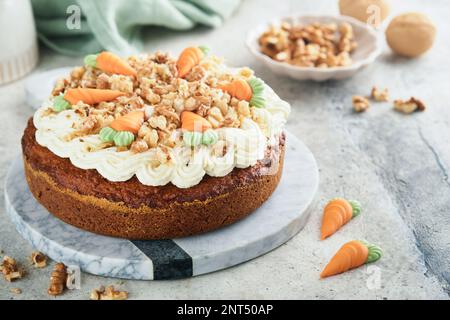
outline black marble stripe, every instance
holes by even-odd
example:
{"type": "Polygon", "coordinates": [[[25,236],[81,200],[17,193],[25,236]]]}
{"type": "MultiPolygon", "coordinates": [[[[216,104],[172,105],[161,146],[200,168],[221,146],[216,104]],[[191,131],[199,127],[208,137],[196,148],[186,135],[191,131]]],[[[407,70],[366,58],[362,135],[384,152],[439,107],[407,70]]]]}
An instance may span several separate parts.
{"type": "Polygon", "coordinates": [[[154,268],[154,280],[173,279],[191,277],[193,273],[192,258],[180,247],[172,240],[131,240],[131,242],[147,256],[152,260],[154,268]]]}

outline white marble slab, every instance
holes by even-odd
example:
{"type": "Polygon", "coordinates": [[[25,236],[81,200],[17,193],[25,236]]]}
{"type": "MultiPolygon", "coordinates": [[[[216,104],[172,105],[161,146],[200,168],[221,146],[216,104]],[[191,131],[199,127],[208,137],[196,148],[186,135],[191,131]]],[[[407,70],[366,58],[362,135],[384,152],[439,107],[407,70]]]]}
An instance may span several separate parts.
{"type": "Polygon", "coordinates": [[[35,247],[55,260],[63,262],[68,265],[78,265],[85,272],[103,276],[144,280],[177,278],[202,274],[230,267],[262,255],[284,243],[302,229],[309,215],[308,209],[317,191],[319,179],[317,165],[313,155],[303,143],[292,135],[288,134],[284,173],[279,186],[270,199],[261,207],[248,217],[239,222],[227,227],[201,235],[171,240],[133,242],[123,239],[102,236],[81,230],[63,222],[53,216],[35,200],[28,188],[20,159],[13,164],[8,174],[5,190],[5,200],[7,211],[19,233],[35,247]],[[172,248],[170,253],[165,248],[172,248]]]}

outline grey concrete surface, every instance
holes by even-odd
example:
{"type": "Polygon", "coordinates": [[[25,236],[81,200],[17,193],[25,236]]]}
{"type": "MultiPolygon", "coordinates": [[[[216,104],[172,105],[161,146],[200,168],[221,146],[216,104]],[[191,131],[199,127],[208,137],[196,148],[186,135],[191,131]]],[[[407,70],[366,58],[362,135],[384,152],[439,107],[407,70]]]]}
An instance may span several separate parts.
{"type": "MultiPolygon", "coordinates": [[[[438,35],[434,49],[421,59],[409,60],[393,56],[387,48],[376,63],[348,80],[321,83],[299,82],[275,75],[254,60],[244,45],[245,34],[254,24],[294,12],[337,13],[335,1],[291,1],[247,0],[223,27],[215,30],[200,28],[193,31],[178,33],[161,29],[147,29],[147,50],[161,49],[177,52],[188,44],[209,44],[218,55],[224,56],[230,65],[251,67],[293,106],[288,129],[305,142],[316,156],[320,169],[321,181],[313,214],[304,230],[283,246],[257,259],[223,271],[183,280],[142,282],[109,279],[83,274],[81,289],[67,292],[57,299],[87,299],[91,289],[101,285],[115,284],[129,292],[132,299],[222,298],[253,299],[448,299],[450,291],[450,148],[449,80],[450,66],[448,59],[450,55],[448,19],[450,15],[450,3],[444,0],[426,1],[393,1],[394,12],[419,11],[427,13],[437,25],[438,35]],[[347,240],[364,238],[383,247],[386,254],[377,264],[320,281],[317,276],[332,254],[347,240]],[[358,199],[364,206],[364,213],[327,241],[318,241],[322,206],[328,199],[338,195],[358,199]],[[372,85],[389,88],[393,98],[408,98],[413,95],[423,99],[429,108],[424,112],[406,116],[393,111],[389,103],[372,104],[371,110],[363,114],[353,114],[350,97],[354,94],[368,94],[372,85]]],[[[16,232],[5,214],[2,197],[0,201],[0,249],[19,260],[28,272],[24,278],[11,284],[0,278],[0,299],[45,299],[51,267],[36,271],[29,266],[27,258],[33,249],[16,232]],[[12,287],[22,288],[23,293],[19,295],[9,293],[12,287]]],[[[19,81],[0,88],[0,117],[2,121],[0,145],[0,178],[2,185],[9,165],[19,151],[20,138],[28,117],[32,115],[32,110],[24,104],[23,82],[19,81]]],[[[81,59],[65,57],[43,50],[38,70],[79,64],[81,59]]]]}

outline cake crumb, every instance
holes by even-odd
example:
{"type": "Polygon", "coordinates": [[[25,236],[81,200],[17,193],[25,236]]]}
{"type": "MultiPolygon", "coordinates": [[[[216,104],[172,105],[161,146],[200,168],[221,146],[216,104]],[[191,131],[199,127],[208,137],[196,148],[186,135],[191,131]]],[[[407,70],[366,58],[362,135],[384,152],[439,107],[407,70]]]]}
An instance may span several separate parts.
{"type": "Polygon", "coordinates": [[[394,109],[398,111],[403,113],[408,114],[412,113],[416,111],[424,111],[426,108],[425,104],[420,100],[413,97],[410,98],[410,99],[406,101],[399,99],[394,101],[394,109]]]}
{"type": "Polygon", "coordinates": [[[128,299],[128,293],[129,292],[125,291],[116,290],[113,285],[111,285],[107,287],[102,286],[97,289],[92,290],[90,294],[90,299],[93,300],[124,300],[128,299]]]}
{"type": "Polygon", "coordinates": [[[43,254],[40,252],[36,251],[32,253],[30,258],[34,267],[39,268],[43,268],[47,266],[47,257],[43,254]]]}
{"type": "Polygon", "coordinates": [[[355,111],[359,113],[362,112],[366,111],[370,106],[370,104],[367,98],[364,98],[366,97],[356,95],[352,97],[352,104],[355,111]]]}
{"type": "Polygon", "coordinates": [[[12,258],[8,256],[4,256],[2,264],[0,266],[0,270],[2,273],[5,279],[6,280],[10,282],[14,281],[14,280],[22,278],[23,274],[23,272],[19,267],[15,259],[12,258]]]}

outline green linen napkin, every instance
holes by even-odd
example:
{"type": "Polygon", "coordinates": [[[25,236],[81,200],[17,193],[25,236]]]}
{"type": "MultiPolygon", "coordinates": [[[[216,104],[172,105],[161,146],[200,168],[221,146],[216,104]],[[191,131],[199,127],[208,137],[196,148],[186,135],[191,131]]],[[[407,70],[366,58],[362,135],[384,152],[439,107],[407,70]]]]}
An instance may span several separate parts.
{"type": "Polygon", "coordinates": [[[104,50],[112,51],[122,55],[126,55],[138,52],[143,46],[141,32],[143,27],[152,25],[165,27],[178,30],[186,30],[200,24],[211,27],[217,27],[221,25],[224,19],[228,18],[239,4],[241,0],[94,0],[32,0],[32,5],[39,37],[43,43],[58,52],[69,55],[83,55],[104,50]]]}

